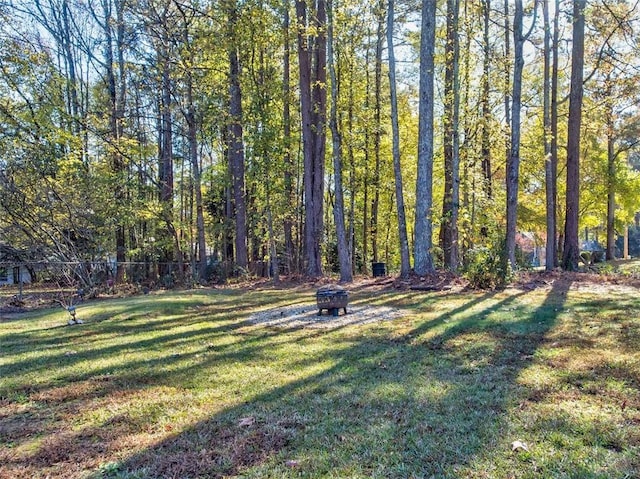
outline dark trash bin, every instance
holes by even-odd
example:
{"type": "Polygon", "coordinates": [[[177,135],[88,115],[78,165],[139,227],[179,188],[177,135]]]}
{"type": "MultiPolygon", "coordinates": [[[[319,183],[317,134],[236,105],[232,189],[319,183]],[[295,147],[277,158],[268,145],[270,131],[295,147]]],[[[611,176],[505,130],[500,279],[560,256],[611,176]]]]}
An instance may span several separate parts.
{"type": "Polygon", "coordinates": [[[376,263],[372,263],[372,271],[373,277],[381,277],[386,275],[386,263],[382,262],[378,262],[376,263]]]}

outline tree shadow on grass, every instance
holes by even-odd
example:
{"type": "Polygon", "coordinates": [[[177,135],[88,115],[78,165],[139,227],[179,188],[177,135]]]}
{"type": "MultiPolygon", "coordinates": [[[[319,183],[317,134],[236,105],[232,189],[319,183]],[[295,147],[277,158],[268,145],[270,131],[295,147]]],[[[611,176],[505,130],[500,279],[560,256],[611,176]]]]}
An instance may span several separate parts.
{"type": "MultiPolygon", "coordinates": [[[[100,459],[112,457],[118,443],[124,444],[140,426],[125,414],[111,416],[100,429],[85,430],[46,440],[30,459],[46,468],[52,462],[78,464],[83,453],[92,456],[95,472],[95,477],[192,478],[243,475],[291,477],[455,477],[456,467],[470,465],[480,451],[499,443],[505,424],[504,416],[518,396],[517,376],[528,364],[554,322],[570,283],[557,281],[543,303],[531,312],[510,307],[527,293],[512,294],[497,300],[493,293],[481,295],[396,337],[387,330],[371,328],[368,335],[347,328],[325,332],[335,340],[335,346],[290,359],[287,366],[299,371],[308,370],[308,374],[281,386],[269,386],[269,377],[250,378],[256,393],[183,431],[178,432],[116,464],[98,469],[100,459]],[[90,444],[88,451],[77,444],[90,444]]],[[[221,365],[236,360],[240,367],[256,360],[267,362],[273,339],[283,335],[276,347],[297,344],[311,345],[319,339],[317,331],[261,331],[224,350],[203,358],[196,364],[178,364],[168,373],[151,377],[148,384],[182,386],[186,376],[210,375],[221,365]]],[[[116,388],[124,390],[128,381],[120,379],[116,388]]]]}
{"type": "Polygon", "coordinates": [[[359,339],[353,337],[343,338],[347,345],[313,358],[300,358],[300,367],[308,367],[311,362],[328,362],[333,365],[320,372],[259,394],[246,403],[226,410],[135,455],[119,465],[118,472],[107,477],[223,477],[255,473],[258,477],[262,466],[270,474],[286,477],[428,477],[432,476],[455,477],[456,467],[470,464],[478,452],[500,441],[505,412],[517,398],[516,374],[526,366],[556,319],[556,313],[564,298],[570,283],[557,281],[543,304],[504,325],[497,323],[485,324],[483,319],[508,307],[525,293],[514,294],[498,301],[489,293],[421,325],[399,338],[381,334],[359,339]],[[478,311],[463,319],[453,320],[473,306],[478,311]],[[428,334],[435,328],[443,329],[435,334],[428,334]]]}

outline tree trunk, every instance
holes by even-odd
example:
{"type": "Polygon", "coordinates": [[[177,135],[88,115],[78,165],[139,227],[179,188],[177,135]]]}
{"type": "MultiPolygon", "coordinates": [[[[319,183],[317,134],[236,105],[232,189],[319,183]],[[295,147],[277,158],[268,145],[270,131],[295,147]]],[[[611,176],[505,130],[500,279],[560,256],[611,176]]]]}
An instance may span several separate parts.
{"type": "Polygon", "coordinates": [[[371,229],[372,263],[379,262],[379,230],[380,188],[381,160],[382,116],[382,56],[384,41],[385,5],[384,0],[380,0],[377,5],[376,13],[377,17],[376,44],[374,79],[374,103],[375,107],[374,112],[374,158],[373,195],[371,207],[371,229]]]}
{"type": "Polygon", "coordinates": [[[549,0],[543,0],[544,36],[544,44],[543,51],[544,55],[543,78],[543,133],[545,160],[546,224],[547,231],[546,238],[546,252],[545,269],[550,272],[554,267],[554,259],[557,255],[556,250],[556,186],[557,167],[553,162],[551,139],[551,77],[551,28],[549,16],[549,0]]]}
{"type": "MultiPolygon", "coordinates": [[[[504,100],[503,98],[504,106],[505,121],[504,123],[510,127],[512,123],[511,112],[511,105],[509,92],[511,69],[510,59],[511,53],[511,45],[510,41],[511,29],[509,23],[509,10],[510,0],[505,0],[504,3],[504,100]]],[[[508,159],[511,153],[510,146],[510,136],[508,128],[505,130],[506,158],[508,159]]]]}
{"type": "Polygon", "coordinates": [[[444,255],[444,266],[451,271],[457,271],[458,265],[458,227],[459,205],[459,116],[459,49],[458,30],[459,4],[458,0],[447,0],[447,40],[445,46],[445,58],[447,59],[445,67],[444,118],[444,178],[445,188],[443,200],[443,210],[440,234],[441,245],[444,255]]]}
{"type": "Polygon", "coordinates": [[[557,181],[558,159],[558,80],[559,60],[558,56],[559,36],[559,28],[560,0],[556,0],[555,7],[553,25],[553,37],[551,46],[553,59],[551,64],[550,119],[550,165],[551,183],[554,209],[552,213],[554,225],[553,238],[553,254],[549,263],[549,255],[547,254],[547,263],[554,268],[558,266],[558,262],[560,255],[561,243],[559,239],[558,228],[558,204],[557,181]]]}
{"type": "Polygon", "coordinates": [[[194,61],[193,45],[191,44],[188,18],[182,7],[178,6],[182,16],[183,26],[183,41],[188,50],[188,63],[185,74],[186,90],[186,112],[188,153],[189,163],[191,167],[192,185],[193,191],[190,197],[195,197],[196,227],[197,255],[197,264],[195,271],[199,282],[204,283],[207,264],[207,257],[202,190],[201,169],[198,152],[198,141],[197,134],[198,128],[193,91],[194,87],[192,66],[194,61]]]}
{"type": "Polygon", "coordinates": [[[566,212],[563,260],[563,269],[570,271],[578,271],[579,253],[578,227],[579,223],[579,178],[581,117],[582,111],[584,47],[584,29],[585,23],[584,10],[586,6],[586,0],[574,0],[573,19],[571,83],[569,101],[568,133],[567,148],[567,170],[566,212]]]}
{"type": "Polygon", "coordinates": [[[523,48],[524,43],[523,28],[523,8],[521,0],[516,0],[513,24],[514,46],[514,67],[512,91],[512,117],[511,130],[510,153],[507,160],[506,183],[507,200],[506,207],[506,254],[508,262],[512,270],[516,269],[515,249],[516,245],[515,239],[516,235],[517,209],[519,182],[520,142],[520,123],[522,75],[524,65],[523,48]]]}
{"type": "Polygon", "coordinates": [[[242,99],[240,81],[240,65],[236,43],[237,6],[231,2],[228,7],[229,35],[228,41],[230,42],[228,53],[229,57],[229,111],[230,115],[229,136],[229,165],[232,177],[233,196],[235,211],[235,262],[240,269],[246,271],[248,267],[247,230],[246,200],[244,179],[245,173],[245,163],[242,118],[242,99]]]}
{"type": "Polygon", "coordinates": [[[167,49],[168,40],[163,45],[159,61],[162,66],[162,78],[160,111],[160,159],[159,172],[160,202],[162,206],[163,218],[166,228],[161,234],[163,238],[163,250],[160,260],[159,272],[161,279],[171,273],[171,264],[174,259],[175,247],[173,221],[173,202],[174,186],[173,163],[173,141],[172,92],[169,53],[167,49]],[[171,241],[172,246],[168,246],[171,241]]]}
{"type": "MultiPolygon", "coordinates": [[[[112,5],[110,1],[102,2],[103,18],[99,21],[96,12],[92,12],[104,30],[106,47],[105,56],[105,64],[110,107],[110,115],[109,141],[114,146],[111,161],[111,167],[115,177],[114,194],[114,203],[116,207],[116,216],[120,219],[120,209],[125,199],[122,177],[125,167],[119,144],[123,131],[122,126],[123,122],[126,85],[124,74],[123,55],[122,4],[115,1],[116,15],[116,35],[115,43],[118,59],[116,64],[114,49],[114,37],[112,29],[113,19],[112,5]],[[120,85],[118,89],[115,68],[118,64],[120,85]]],[[[116,282],[121,283],[124,278],[124,263],[126,259],[126,252],[125,229],[121,221],[114,228],[114,233],[116,249],[116,282]]]]}
{"type": "Polygon", "coordinates": [[[293,187],[294,169],[291,152],[292,147],[291,128],[291,117],[290,110],[291,100],[290,77],[290,26],[289,1],[285,0],[284,8],[284,21],[283,26],[284,42],[283,65],[283,127],[284,159],[285,170],[284,174],[285,194],[285,198],[288,213],[285,214],[284,223],[284,231],[285,251],[287,270],[290,274],[297,271],[297,265],[295,249],[293,238],[293,220],[295,217],[294,191],[293,187]]]}
{"type": "Polygon", "coordinates": [[[304,238],[307,274],[311,277],[318,277],[322,275],[321,240],[323,233],[324,169],[326,109],[326,40],[324,30],[326,22],[325,0],[318,0],[314,20],[315,37],[307,34],[307,14],[305,0],[296,0],[296,10],[299,23],[298,32],[298,53],[300,74],[299,75],[304,163],[304,195],[305,223],[304,238]]]}
{"type": "Polygon", "coordinates": [[[396,83],[396,69],[394,49],[393,31],[394,21],[394,0],[389,0],[388,6],[387,39],[389,66],[390,98],[391,102],[391,112],[394,172],[396,205],[397,209],[399,242],[401,261],[401,267],[400,278],[408,278],[411,270],[404,200],[401,162],[400,141],[396,83]]]}
{"type": "Polygon", "coordinates": [[[431,252],[432,245],[433,161],[434,90],[434,64],[436,21],[436,7],[435,2],[428,0],[422,0],[422,11],[420,61],[418,156],[416,194],[414,262],[415,272],[420,275],[428,274],[434,272],[434,267],[431,252]]]}
{"type": "Polygon", "coordinates": [[[610,95],[605,100],[608,109],[607,114],[607,208],[606,231],[606,260],[610,261],[615,259],[615,212],[616,204],[615,200],[616,182],[616,161],[613,114],[611,102],[613,99],[610,95]]]}
{"type": "Polygon", "coordinates": [[[505,244],[506,258],[512,270],[517,268],[515,255],[516,249],[517,212],[518,202],[519,178],[521,124],[520,124],[522,101],[522,76],[524,64],[523,47],[535,24],[537,8],[535,4],[531,28],[527,33],[523,33],[523,8],[521,0],[516,0],[515,5],[513,26],[514,42],[514,69],[512,91],[512,117],[511,130],[510,153],[507,159],[506,184],[507,199],[506,212],[506,239],[505,244]]]}
{"type": "Polygon", "coordinates": [[[490,75],[491,53],[491,47],[489,33],[491,0],[483,0],[483,58],[482,93],[481,101],[482,105],[482,116],[481,151],[482,161],[483,187],[485,194],[488,199],[492,199],[492,181],[491,158],[491,130],[490,125],[492,116],[490,100],[490,75]]]}
{"type": "Polygon", "coordinates": [[[328,0],[327,5],[328,20],[327,29],[328,63],[331,85],[331,106],[329,122],[332,136],[335,195],[335,202],[333,208],[333,212],[336,234],[340,272],[340,283],[353,281],[351,257],[349,250],[345,222],[342,174],[342,138],[338,122],[337,113],[338,87],[335,67],[333,25],[333,6],[332,1],[328,0]]]}

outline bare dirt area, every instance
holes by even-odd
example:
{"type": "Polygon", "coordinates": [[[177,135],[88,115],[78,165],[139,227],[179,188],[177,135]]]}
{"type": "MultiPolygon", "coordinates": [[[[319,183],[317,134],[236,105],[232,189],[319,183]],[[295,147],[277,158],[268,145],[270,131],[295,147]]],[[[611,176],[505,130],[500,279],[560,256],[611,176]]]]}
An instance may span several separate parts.
{"type": "Polygon", "coordinates": [[[401,309],[383,306],[358,304],[353,306],[348,306],[346,314],[342,311],[336,316],[325,311],[320,315],[316,305],[310,302],[286,307],[282,307],[261,311],[250,316],[248,321],[267,326],[281,328],[297,328],[328,329],[351,325],[364,324],[375,322],[392,320],[403,316],[407,313],[401,309]]]}

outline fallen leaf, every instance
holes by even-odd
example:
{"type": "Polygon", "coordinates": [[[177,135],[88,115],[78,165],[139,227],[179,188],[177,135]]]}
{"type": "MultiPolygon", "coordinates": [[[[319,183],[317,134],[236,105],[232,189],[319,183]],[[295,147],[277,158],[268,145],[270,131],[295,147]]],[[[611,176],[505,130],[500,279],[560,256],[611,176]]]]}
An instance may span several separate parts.
{"type": "Polygon", "coordinates": [[[255,422],[255,418],[251,416],[247,417],[245,417],[240,419],[238,423],[238,426],[243,427],[247,427],[253,425],[255,422]]]}
{"type": "Polygon", "coordinates": [[[524,443],[518,440],[513,442],[512,441],[511,447],[512,445],[512,451],[516,451],[520,450],[529,451],[527,445],[524,443]]]}

